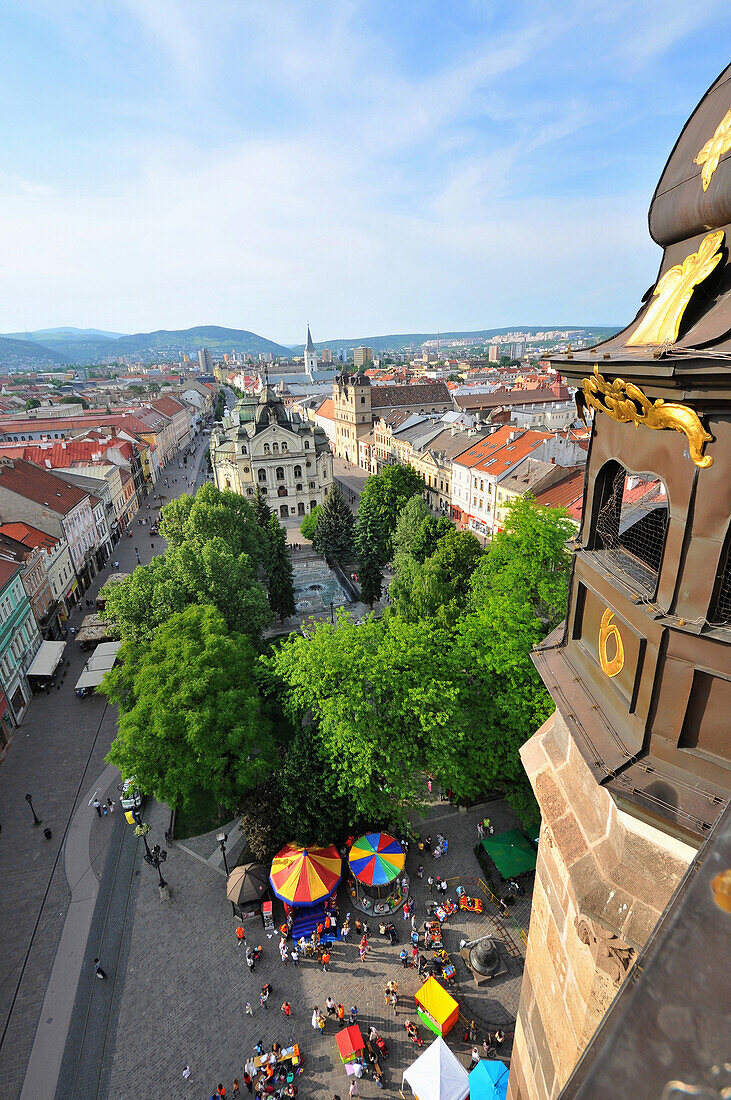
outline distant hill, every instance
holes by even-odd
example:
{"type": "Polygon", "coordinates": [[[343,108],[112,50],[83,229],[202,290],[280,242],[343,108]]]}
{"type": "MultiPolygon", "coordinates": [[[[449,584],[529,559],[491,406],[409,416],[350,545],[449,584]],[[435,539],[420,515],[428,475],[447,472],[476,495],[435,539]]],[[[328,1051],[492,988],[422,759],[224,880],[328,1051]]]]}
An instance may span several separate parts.
{"type": "MultiPolygon", "coordinates": [[[[234,351],[253,354],[269,351],[276,356],[288,356],[290,349],[251,332],[215,326],[198,326],[183,330],[158,330],[153,332],[124,335],[69,328],[42,330],[26,334],[16,334],[30,347],[42,352],[42,363],[75,364],[88,364],[112,357],[128,355],[138,357],[143,362],[162,361],[175,362],[183,352],[194,356],[201,347],[206,346],[215,354],[234,351]]],[[[18,359],[6,360],[0,346],[0,368],[17,365],[18,359]]],[[[18,342],[14,335],[7,338],[12,342],[18,342]]]]}
{"type": "MultiPolygon", "coordinates": [[[[600,338],[611,335],[617,331],[620,326],[597,326],[547,325],[534,326],[513,325],[490,329],[442,332],[397,334],[359,338],[340,338],[314,342],[318,350],[326,347],[336,351],[342,348],[348,350],[360,346],[371,347],[374,351],[397,350],[413,346],[418,347],[428,340],[436,340],[438,334],[441,341],[447,341],[451,339],[470,338],[488,340],[518,331],[534,334],[541,331],[567,330],[600,338]]],[[[291,346],[294,353],[303,352],[304,344],[291,346]]]]}
{"type": "Polygon", "coordinates": [[[33,341],[16,339],[5,337],[0,337],[0,369],[4,370],[13,369],[40,369],[49,368],[55,365],[64,364],[68,361],[65,356],[33,341]]]}

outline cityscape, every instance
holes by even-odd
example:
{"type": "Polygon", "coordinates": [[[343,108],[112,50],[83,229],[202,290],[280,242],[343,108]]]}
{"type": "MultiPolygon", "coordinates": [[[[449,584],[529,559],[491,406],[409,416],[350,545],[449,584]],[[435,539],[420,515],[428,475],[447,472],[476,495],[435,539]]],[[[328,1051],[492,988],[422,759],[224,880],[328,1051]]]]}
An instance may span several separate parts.
{"type": "Polygon", "coordinates": [[[23,108],[36,143],[47,143],[47,184],[15,118],[8,124],[7,291],[0,313],[0,447],[0,1094],[8,1100],[250,1096],[328,1100],[386,1095],[423,1100],[575,1100],[728,1095],[731,1004],[726,976],[731,895],[731,338],[731,69],[720,45],[730,18],[720,3],[692,13],[676,4],[662,36],[637,12],[638,47],[621,4],[601,15],[578,2],[565,12],[361,8],[169,5],[78,13],[73,7],[8,13],[7,84],[18,98],[36,73],[40,100],[23,108]],[[344,82],[339,63],[347,57],[358,83],[344,82]],[[566,76],[585,82],[568,100],[566,76]]]}

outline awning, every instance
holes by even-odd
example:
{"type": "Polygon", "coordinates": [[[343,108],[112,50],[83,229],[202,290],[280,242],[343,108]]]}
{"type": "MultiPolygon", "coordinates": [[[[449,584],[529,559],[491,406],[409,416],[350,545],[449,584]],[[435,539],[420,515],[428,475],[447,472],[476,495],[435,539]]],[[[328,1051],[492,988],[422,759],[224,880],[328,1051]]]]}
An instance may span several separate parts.
{"type": "Polygon", "coordinates": [[[403,1074],[402,1082],[408,1084],[415,1096],[422,1100],[465,1100],[470,1091],[469,1078],[467,1071],[452,1052],[441,1037],[437,1038],[403,1074]]]}
{"type": "Polygon", "coordinates": [[[101,643],[95,648],[94,652],[87,662],[86,668],[89,672],[106,671],[112,668],[116,661],[117,654],[122,644],[121,640],[101,643]]]}
{"type": "Polygon", "coordinates": [[[91,671],[85,668],[75,686],[75,690],[79,690],[93,688],[101,685],[107,670],[103,670],[91,671]]]}
{"type": "Polygon", "coordinates": [[[64,641],[43,641],[27,671],[27,676],[49,677],[53,674],[61,661],[66,644],[64,641]]]}
{"type": "Polygon", "coordinates": [[[494,863],[503,879],[507,880],[525,872],[535,869],[537,857],[536,851],[519,829],[514,829],[487,838],[482,841],[483,847],[494,863]]]}

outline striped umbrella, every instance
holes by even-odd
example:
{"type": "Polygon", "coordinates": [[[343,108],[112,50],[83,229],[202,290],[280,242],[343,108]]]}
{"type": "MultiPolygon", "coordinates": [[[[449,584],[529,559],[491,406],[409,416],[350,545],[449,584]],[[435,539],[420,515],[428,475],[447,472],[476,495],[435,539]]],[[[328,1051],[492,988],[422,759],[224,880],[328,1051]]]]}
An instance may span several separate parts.
{"type": "Polygon", "coordinates": [[[351,871],[357,879],[367,885],[380,886],[391,882],[403,870],[405,863],[405,853],[399,842],[390,835],[383,833],[365,834],[353,843],[348,857],[351,871]]]}
{"type": "Polygon", "coordinates": [[[294,844],[287,844],[275,857],[272,863],[270,881],[276,897],[294,906],[310,906],[329,896],[337,886],[342,876],[342,860],[335,846],[303,848],[294,844]]]}

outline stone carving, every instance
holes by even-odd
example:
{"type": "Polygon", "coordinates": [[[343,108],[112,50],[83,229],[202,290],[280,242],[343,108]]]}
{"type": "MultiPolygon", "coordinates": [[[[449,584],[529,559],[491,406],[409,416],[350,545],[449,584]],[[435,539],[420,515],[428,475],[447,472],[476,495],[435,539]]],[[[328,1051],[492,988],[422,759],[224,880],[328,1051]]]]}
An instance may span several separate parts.
{"type": "Polygon", "coordinates": [[[576,916],[575,921],[576,932],[581,942],[588,946],[598,968],[610,977],[616,985],[620,984],[634,960],[635,952],[627,943],[586,916],[576,916]]]}

